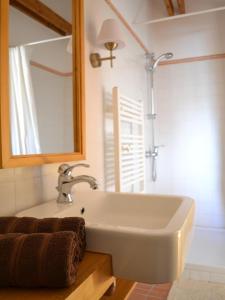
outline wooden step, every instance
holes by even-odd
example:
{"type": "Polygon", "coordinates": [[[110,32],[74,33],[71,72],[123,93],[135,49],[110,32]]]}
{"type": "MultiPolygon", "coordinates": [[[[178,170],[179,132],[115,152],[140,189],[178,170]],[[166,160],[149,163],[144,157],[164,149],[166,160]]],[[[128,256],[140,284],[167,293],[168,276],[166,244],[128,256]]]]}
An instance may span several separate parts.
{"type": "MultiPolygon", "coordinates": [[[[105,294],[101,299],[102,300],[127,300],[129,296],[133,290],[136,284],[134,281],[127,280],[123,279],[117,278],[114,292],[110,295],[108,295],[105,294]]],[[[109,294],[110,294],[110,290],[109,289],[109,294]]]]}
{"type": "Polygon", "coordinates": [[[77,279],[74,285],[69,288],[63,289],[16,289],[11,288],[7,289],[0,289],[0,300],[99,300],[111,286],[115,283],[115,279],[112,275],[112,260],[110,255],[105,254],[101,254],[90,252],[86,252],[83,261],[81,262],[78,270],[77,279]]]}

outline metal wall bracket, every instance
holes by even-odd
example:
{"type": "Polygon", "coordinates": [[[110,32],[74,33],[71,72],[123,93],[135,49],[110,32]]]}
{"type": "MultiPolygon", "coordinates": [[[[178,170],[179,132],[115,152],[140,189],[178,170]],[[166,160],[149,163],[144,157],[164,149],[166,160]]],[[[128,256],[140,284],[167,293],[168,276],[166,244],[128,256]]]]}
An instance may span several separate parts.
{"type": "Polygon", "coordinates": [[[149,120],[153,120],[156,119],[157,114],[153,114],[149,113],[150,114],[146,114],[146,118],[149,120]]]}

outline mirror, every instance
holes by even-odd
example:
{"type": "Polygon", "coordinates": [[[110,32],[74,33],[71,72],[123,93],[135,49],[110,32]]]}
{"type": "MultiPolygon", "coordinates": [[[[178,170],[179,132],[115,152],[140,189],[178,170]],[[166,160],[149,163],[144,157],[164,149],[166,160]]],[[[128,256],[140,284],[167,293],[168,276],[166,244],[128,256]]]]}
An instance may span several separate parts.
{"type": "MultiPolygon", "coordinates": [[[[6,109],[7,117],[2,120],[7,129],[7,135],[4,134],[7,144],[5,153],[7,157],[7,163],[2,162],[3,167],[10,164],[14,166],[40,164],[48,162],[56,162],[83,159],[84,155],[83,110],[84,104],[83,89],[83,0],[12,0],[8,1],[0,0],[1,8],[1,21],[4,15],[9,17],[7,21],[4,17],[5,28],[1,22],[1,39],[7,47],[7,52],[5,67],[7,68],[8,78],[7,97],[1,93],[1,103],[6,109]],[[7,45],[2,36],[7,36],[7,45]]],[[[3,65],[0,71],[3,72],[3,65]]]]}
{"type": "Polygon", "coordinates": [[[49,8],[57,14],[58,18],[65,22],[64,26],[71,29],[61,34],[51,29],[49,25],[45,25],[22,12],[12,5],[10,6],[9,21],[9,74],[10,102],[11,150],[13,155],[22,155],[52,153],[69,153],[74,151],[73,122],[72,70],[72,0],[64,0],[61,6],[62,0],[42,0],[43,6],[47,13],[49,8]]]}

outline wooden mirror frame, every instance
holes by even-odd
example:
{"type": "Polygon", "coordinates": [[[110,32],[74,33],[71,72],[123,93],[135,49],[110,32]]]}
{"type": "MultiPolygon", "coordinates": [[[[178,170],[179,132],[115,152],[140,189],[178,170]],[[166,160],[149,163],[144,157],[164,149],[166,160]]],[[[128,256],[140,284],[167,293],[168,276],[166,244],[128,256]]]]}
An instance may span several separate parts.
{"type": "Polygon", "coordinates": [[[74,118],[74,147],[76,147],[77,151],[72,153],[48,154],[22,155],[13,156],[11,148],[10,125],[10,109],[9,86],[9,12],[10,0],[0,0],[0,127],[0,168],[11,168],[25,166],[30,166],[61,162],[81,160],[85,159],[85,128],[84,77],[84,15],[83,0],[72,0],[73,6],[72,8],[74,13],[73,16],[72,26],[73,42],[73,96],[74,118]]]}

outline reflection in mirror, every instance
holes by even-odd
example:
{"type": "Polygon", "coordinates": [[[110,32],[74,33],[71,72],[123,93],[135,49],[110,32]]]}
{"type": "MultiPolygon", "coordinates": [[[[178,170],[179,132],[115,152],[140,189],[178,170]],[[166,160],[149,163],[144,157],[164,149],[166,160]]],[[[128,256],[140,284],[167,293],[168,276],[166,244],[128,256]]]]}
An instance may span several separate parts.
{"type": "Polygon", "coordinates": [[[10,6],[9,59],[10,81],[9,80],[10,94],[11,145],[13,155],[43,154],[54,153],[71,153],[75,151],[74,138],[74,123],[73,94],[72,83],[73,79],[72,38],[72,0],[42,0],[37,2],[43,6],[41,10],[37,10],[37,14],[43,14],[53,12],[52,21],[50,16],[48,20],[45,24],[42,19],[43,15],[39,15],[35,17],[31,17],[21,9],[10,6]],[[71,28],[65,32],[64,28],[71,28]],[[53,25],[56,20],[57,26],[53,25]]]}

